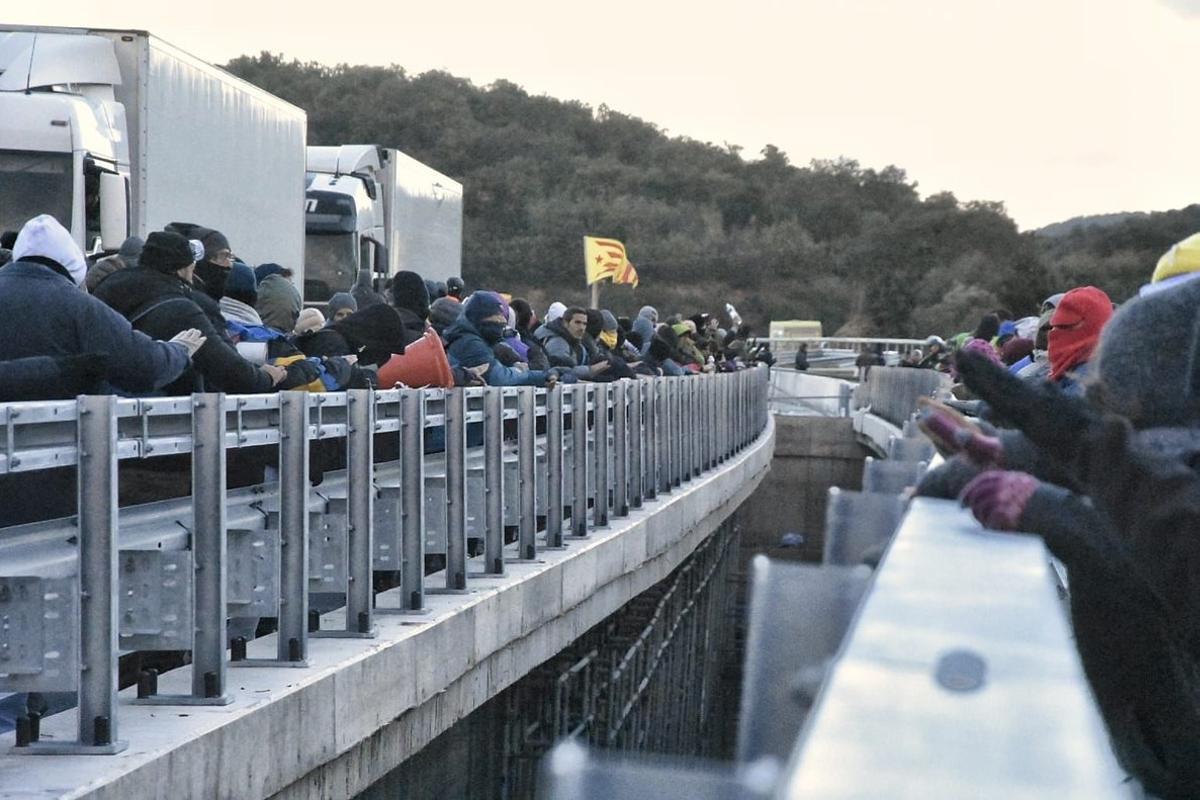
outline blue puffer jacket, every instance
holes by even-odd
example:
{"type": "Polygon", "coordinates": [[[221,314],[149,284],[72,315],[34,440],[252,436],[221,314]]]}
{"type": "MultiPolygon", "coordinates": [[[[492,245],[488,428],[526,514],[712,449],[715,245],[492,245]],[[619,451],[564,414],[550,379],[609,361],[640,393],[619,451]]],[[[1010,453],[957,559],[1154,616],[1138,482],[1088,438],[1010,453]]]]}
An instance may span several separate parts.
{"type": "Polygon", "coordinates": [[[467,369],[471,369],[486,364],[490,365],[482,376],[489,385],[498,386],[545,386],[548,376],[548,372],[537,370],[522,371],[504,365],[495,358],[492,348],[483,338],[464,313],[444,333],[448,345],[447,354],[451,365],[467,369]]]}

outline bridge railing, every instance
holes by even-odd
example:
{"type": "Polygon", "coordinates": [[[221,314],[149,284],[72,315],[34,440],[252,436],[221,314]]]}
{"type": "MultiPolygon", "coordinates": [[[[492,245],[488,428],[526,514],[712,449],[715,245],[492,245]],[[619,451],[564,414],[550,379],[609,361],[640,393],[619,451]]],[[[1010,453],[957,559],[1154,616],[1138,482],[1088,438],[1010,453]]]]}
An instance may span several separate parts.
{"type": "MultiPolygon", "coordinates": [[[[747,649],[773,652],[776,662],[747,662],[738,757],[747,762],[766,757],[782,768],[774,797],[914,796],[979,797],[1050,796],[1129,797],[1075,648],[1057,576],[1043,543],[1036,537],[986,531],[956,502],[906,497],[927,467],[941,462],[913,421],[918,399],[946,388],[945,376],[926,370],[873,367],[866,383],[855,387],[854,427],[862,440],[887,459],[866,459],[861,492],[832,489],[826,519],[824,563],[819,567],[757,562],[747,649]],[[781,681],[780,668],[804,679],[781,681]]],[[[807,391],[817,391],[821,381],[837,387],[834,379],[810,376],[807,391]]],[[[792,377],[773,369],[772,382],[787,384],[792,377]]]]}
{"type": "Polygon", "coordinates": [[[920,396],[939,390],[936,373],[903,368],[873,368],[865,385],[775,367],[771,372],[773,403],[795,413],[795,397],[815,398],[810,413],[852,416],[854,431],[880,458],[865,459],[861,491],[830,489],[821,565],[769,561],[761,555],[754,560],[735,765],[685,770],[587,754],[569,743],[550,754],[544,775],[552,796],[579,800],[730,796],[785,798],[906,797],[1140,797],[1118,765],[1074,644],[1059,580],[1043,542],[1034,536],[986,531],[957,502],[909,497],[926,468],[941,462],[912,420],[920,396]],[[859,390],[849,414],[838,404],[849,390],[859,390]]]}
{"type": "Polygon", "coordinates": [[[465,591],[474,578],[504,575],[506,561],[535,559],[542,548],[561,548],[725,462],[753,442],[768,424],[766,369],[723,374],[535,388],[412,389],[316,394],[293,392],[259,396],[198,395],[147,400],[88,395],[75,401],[1,404],[0,476],[25,477],[20,490],[36,494],[41,470],[69,467],[77,472],[77,515],[0,529],[0,692],[78,692],[79,732],[74,742],[40,740],[36,715],[19,719],[14,753],[115,753],[124,748],[117,731],[118,654],[132,651],[191,650],[193,684],[189,695],[160,695],[152,672],[141,676],[136,703],[170,705],[220,705],[230,702],[227,667],[305,667],[311,640],[321,637],[372,638],[376,613],[422,615],[427,593],[465,591]],[[190,459],[190,496],[120,509],[117,499],[121,462],[139,459],[142,467],[168,455],[190,459]],[[227,455],[239,449],[269,447],[276,480],[242,489],[227,490],[227,455]],[[244,638],[227,651],[227,619],[278,618],[277,647],[273,657],[248,658],[244,638]],[[400,606],[376,608],[372,578],[382,571],[399,578],[400,606]],[[309,457],[314,446],[330,450],[343,465],[312,486],[309,457]],[[334,597],[331,609],[345,606],[344,623],[324,630],[309,597],[334,597]],[[430,586],[425,557],[434,552],[444,560],[444,585],[430,586]]]}

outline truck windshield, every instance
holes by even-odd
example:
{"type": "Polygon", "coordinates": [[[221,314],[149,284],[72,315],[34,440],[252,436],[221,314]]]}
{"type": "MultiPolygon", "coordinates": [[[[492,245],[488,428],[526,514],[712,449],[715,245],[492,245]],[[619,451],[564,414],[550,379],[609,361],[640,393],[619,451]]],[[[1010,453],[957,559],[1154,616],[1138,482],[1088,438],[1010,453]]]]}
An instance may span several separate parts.
{"type": "Polygon", "coordinates": [[[306,194],[305,297],[307,301],[326,301],[336,292],[350,291],[358,271],[358,249],[356,241],[357,214],[354,198],[346,195],[310,189],[306,194]]]}
{"type": "Polygon", "coordinates": [[[333,293],[350,290],[357,274],[357,260],[358,254],[354,234],[315,235],[311,234],[306,237],[305,250],[305,279],[304,296],[307,301],[325,301],[331,298],[333,293]]]}
{"type": "Polygon", "coordinates": [[[68,153],[0,151],[0,231],[17,231],[30,219],[40,214],[50,214],[68,229],[71,225],[72,179],[72,156],[68,153]]]}

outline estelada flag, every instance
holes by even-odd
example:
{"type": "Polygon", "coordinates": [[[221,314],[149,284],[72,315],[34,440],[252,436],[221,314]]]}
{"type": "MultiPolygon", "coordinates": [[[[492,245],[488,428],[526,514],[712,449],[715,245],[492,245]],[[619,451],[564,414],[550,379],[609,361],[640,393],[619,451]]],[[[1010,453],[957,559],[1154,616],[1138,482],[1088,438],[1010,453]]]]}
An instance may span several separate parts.
{"type": "Polygon", "coordinates": [[[618,240],[584,236],[584,245],[585,267],[589,285],[608,278],[615,283],[630,283],[637,287],[638,277],[633,264],[628,261],[624,245],[618,240]]]}

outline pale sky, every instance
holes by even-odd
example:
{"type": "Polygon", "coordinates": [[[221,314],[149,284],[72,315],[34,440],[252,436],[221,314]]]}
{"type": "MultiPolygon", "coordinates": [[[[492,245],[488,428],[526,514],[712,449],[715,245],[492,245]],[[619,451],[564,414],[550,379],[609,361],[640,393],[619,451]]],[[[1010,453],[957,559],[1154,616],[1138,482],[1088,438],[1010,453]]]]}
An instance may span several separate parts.
{"type": "Polygon", "coordinates": [[[1177,208],[1200,200],[1200,159],[1196,143],[1200,120],[1194,52],[1200,36],[1200,0],[792,0],[747,0],[717,5],[671,0],[620,0],[583,4],[565,0],[521,2],[296,2],[225,0],[179,6],[155,0],[59,0],[11,5],[2,12],[5,23],[144,28],[212,63],[263,50],[323,63],[398,64],[414,73],[439,68],[482,84],[504,77],[529,91],[609,107],[654,122],[672,134],[740,146],[752,158],[769,142],[785,150],[794,164],[845,155],[874,168],[893,163],[905,169],[924,194],[950,189],[960,200],[1002,200],[1023,230],[1081,214],[1177,208]]]}

